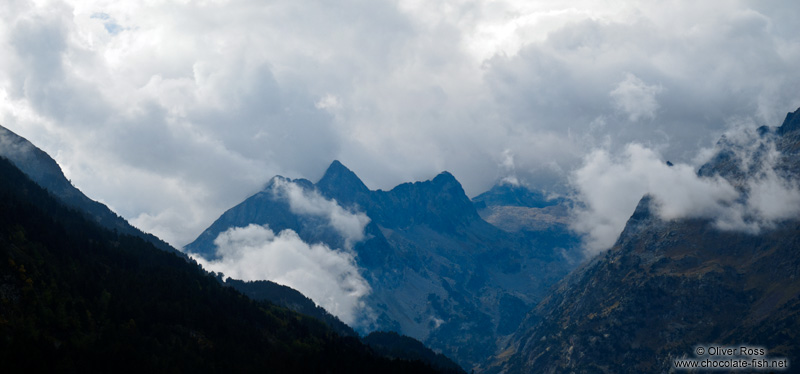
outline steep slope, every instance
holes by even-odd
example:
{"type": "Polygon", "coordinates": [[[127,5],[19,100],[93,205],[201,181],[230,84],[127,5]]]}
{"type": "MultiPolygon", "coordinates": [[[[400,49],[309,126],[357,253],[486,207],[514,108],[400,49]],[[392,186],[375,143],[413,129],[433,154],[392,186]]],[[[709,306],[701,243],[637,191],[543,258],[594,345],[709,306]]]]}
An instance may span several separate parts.
{"type": "Polygon", "coordinates": [[[58,164],[46,153],[25,139],[0,125],[0,156],[5,157],[21,170],[31,179],[56,197],[66,205],[76,209],[84,214],[91,220],[110,230],[116,230],[122,233],[139,237],[149,242],[163,250],[180,253],[168,244],[149,233],[145,233],[134,227],[103,204],[90,199],[75,187],[71,183],[64,175],[58,164]]]}
{"type": "Polygon", "coordinates": [[[348,250],[348,240],[322,217],[300,212],[277,186],[293,183],[309,195],[317,194],[334,201],[344,210],[369,216],[362,240],[351,244],[359,266],[373,291],[365,300],[372,318],[358,327],[361,331],[392,330],[413,337],[457,360],[464,367],[473,368],[491,354],[504,336],[513,332],[528,310],[544,295],[544,291],[567,272],[572,265],[564,258],[562,250],[546,246],[537,246],[532,239],[521,234],[505,232],[481,219],[459,182],[446,171],[428,181],[402,184],[389,191],[370,191],[354,173],[335,160],[319,182],[314,184],[304,180],[291,181],[277,176],[261,191],[226,212],[193,242],[186,247],[187,251],[211,258],[217,256],[213,240],[226,230],[251,224],[268,225],[274,232],[291,228],[307,243],[323,242],[334,248],[348,250]]]}
{"type": "MultiPolygon", "coordinates": [[[[765,355],[745,356],[746,360],[768,358],[787,358],[791,364],[800,358],[800,260],[800,220],[796,217],[778,222],[757,234],[719,230],[711,220],[699,219],[660,220],[650,198],[645,196],[639,204],[613,248],[572,273],[560,283],[556,289],[530,313],[505,352],[498,356],[493,370],[508,373],[544,372],[549,373],[630,373],[671,371],[676,358],[722,359],[727,358],[695,355],[696,346],[754,346],[766,349],[765,355]]],[[[800,132],[795,121],[799,117],[796,111],[777,129],[759,129],[760,141],[756,141],[748,159],[744,161],[735,143],[725,139],[720,140],[720,152],[698,172],[703,176],[721,175],[740,188],[743,195],[747,194],[746,181],[759,169],[746,167],[768,159],[770,144],[775,144],[779,157],[775,164],[777,171],[796,183],[798,179],[800,132]]]]}
{"type": "Polygon", "coordinates": [[[63,205],[31,180],[5,158],[0,157],[0,331],[0,361],[5,372],[231,372],[397,372],[438,372],[421,362],[383,358],[352,337],[340,337],[318,321],[266,303],[257,303],[222,285],[198,267],[175,254],[162,251],[140,238],[110,231],[63,205]]]}
{"type": "Polygon", "coordinates": [[[313,188],[313,184],[306,180],[293,180],[277,176],[267,183],[263,190],[250,197],[243,202],[223,213],[210,227],[203,231],[197,239],[184,247],[187,252],[198,254],[210,259],[217,259],[215,240],[219,234],[232,227],[244,227],[249,224],[268,225],[273,231],[277,232],[287,229],[292,229],[304,236],[304,240],[308,242],[320,242],[323,237],[334,242],[338,238],[319,217],[304,215],[299,215],[292,212],[288,200],[278,192],[278,186],[284,183],[293,183],[305,189],[313,188]]]}
{"type": "MultiPolygon", "coordinates": [[[[341,336],[355,337],[359,336],[355,331],[296,290],[270,281],[258,281],[246,282],[230,279],[222,280],[219,274],[217,279],[227,286],[236,289],[252,299],[258,301],[265,301],[320,320],[341,336]]],[[[444,373],[463,374],[464,370],[454,362],[445,356],[434,352],[416,339],[390,332],[372,332],[361,341],[378,354],[384,357],[409,361],[420,361],[444,373]]]]}
{"type": "Polygon", "coordinates": [[[432,366],[445,372],[454,373],[466,373],[463,369],[447,357],[426,347],[420,342],[412,338],[400,335],[394,332],[372,332],[361,340],[380,354],[386,357],[430,363],[432,366]]]}
{"type": "Polygon", "coordinates": [[[298,291],[288,287],[266,280],[246,282],[229,278],[223,280],[221,275],[216,276],[220,282],[226,286],[233,288],[256,301],[266,301],[271,303],[314,318],[323,322],[327,325],[334,331],[341,336],[358,337],[358,334],[350,327],[337,318],[318,306],[310,299],[298,291]]]}

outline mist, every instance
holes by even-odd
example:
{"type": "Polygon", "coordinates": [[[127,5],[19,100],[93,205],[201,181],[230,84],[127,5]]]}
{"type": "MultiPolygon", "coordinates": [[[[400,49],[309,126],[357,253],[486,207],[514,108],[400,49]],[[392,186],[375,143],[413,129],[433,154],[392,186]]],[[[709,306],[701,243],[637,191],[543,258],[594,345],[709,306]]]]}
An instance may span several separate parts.
{"type": "Polygon", "coordinates": [[[295,183],[282,179],[275,179],[272,188],[272,193],[277,197],[288,201],[291,212],[300,215],[310,215],[323,218],[327,224],[339,233],[343,237],[346,249],[352,249],[352,245],[364,239],[364,229],[370,220],[364,212],[352,212],[340,206],[336,201],[325,198],[316,191],[307,191],[295,183]]]}
{"type": "Polygon", "coordinates": [[[348,251],[334,250],[323,244],[306,244],[293,230],[284,230],[276,234],[267,226],[251,225],[246,227],[232,228],[220,234],[214,242],[217,247],[216,253],[221,259],[214,261],[207,261],[200,257],[193,258],[207,270],[222,273],[227,277],[248,281],[261,280],[269,280],[296,289],[311,299],[317,304],[349,325],[356,326],[366,323],[367,314],[362,299],[371,292],[370,286],[360,274],[353,255],[348,251]]]}
{"type": "Polygon", "coordinates": [[[724,178],[718,174],[707,176],[698,176],[698,166],[685,163],[675,163],[670,167],[666,159],[656,150],[637,143],[628,144],[620,154],[614,154],[604,149],[595,150],[585,157],[582,165],[571,174],[570,181],[576,192],[574,198],[580,203],[573,213],[572,229],[584,236],[583,244],[587,254],[591,256],[612,246],[643,195],[650,195],[659,218],[666,220],[689,218],[703,218],[711,220],[716,227],[722,230],[733,230],[755,234],[773,227],[780,221],[800,216],[800,189],[797,181],[782,176],[780,169],[781,154],[776,148],[772,136],[760,137],[752,126],[738,126],[727,131],[716,147],[699,152],[697,160],[701,164],[720,151],[733,152],[733,166],[744,176],[724,178]]]}

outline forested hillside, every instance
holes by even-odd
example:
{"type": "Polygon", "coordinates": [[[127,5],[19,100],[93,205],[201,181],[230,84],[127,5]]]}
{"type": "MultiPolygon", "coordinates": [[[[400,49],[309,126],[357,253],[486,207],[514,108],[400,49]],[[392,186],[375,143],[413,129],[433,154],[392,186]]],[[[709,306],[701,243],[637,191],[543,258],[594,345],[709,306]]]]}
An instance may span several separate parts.
{"type": "Polygon", "coordinates": [[[140,238],[115,233],[99,227],[76,212],[63,206],[5,159],[0,159],[0,357],[4,372],[228,372],[233,368],[240,372],[436,372],[422,363],[382,358],[353,337],[340,337],[319,321],[267,303],[257,303],[229,288],[224,287],[197,266],[174,254],[162,251],[140,238]]]}

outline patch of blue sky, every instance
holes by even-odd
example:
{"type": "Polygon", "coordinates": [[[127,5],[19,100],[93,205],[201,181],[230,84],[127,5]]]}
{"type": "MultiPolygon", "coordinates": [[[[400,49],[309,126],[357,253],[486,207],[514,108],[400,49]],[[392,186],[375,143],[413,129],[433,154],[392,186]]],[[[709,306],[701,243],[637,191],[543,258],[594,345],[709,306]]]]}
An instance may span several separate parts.
{"type": "Polygon", "coordinates": [[[89,18],[97,19],[105,21],[104,23],[104,27],[109,34],[115,35],[125,29],[115,22],[111,17],[111,16],[105,13],[97,12],[99,13],[93,13],[89,18]]]}

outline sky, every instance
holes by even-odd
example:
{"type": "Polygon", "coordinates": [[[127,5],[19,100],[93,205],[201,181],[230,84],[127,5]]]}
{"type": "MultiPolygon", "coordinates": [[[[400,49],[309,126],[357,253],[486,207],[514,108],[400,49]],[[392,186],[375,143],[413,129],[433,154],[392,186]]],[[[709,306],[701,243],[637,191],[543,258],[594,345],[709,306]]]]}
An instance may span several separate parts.
{"type": "MultiPolygon", "coordinates": [[[[340,160],[374,189],[389,189],[402,182],[430,179],[443,170],[451,171],[472,198],[504,179],[584,199],[588,208],[578,213],[576,227],[588,235],[591,248],[603,247],[618,233],[642,193],[660,193],[668,199],[670,189],[657,187],[676,181],[697,193],[675,203],[696,208],[695,201],[727,201],[728,186],[721,182],[692,180],[691,175],[721,135],[734,129],[779,125],[787,113],[800,107],[800,2],[792,1],[550,1],[344,0],[335,2],[298,0],[250,1],[29,1],[5,0],[0,5],[0,124],[33,142],[56,159],[72,182],[89,196],[105,203],[138,227],[180,247],[191,241],[224,211],[262,188],[273,175],[317,180],[334,158],[340,160]],[[666,159],[679,167],[661,170],[666,159]],[[658,179],[658,170],[674,177],[658,179]]],[[[755,188],[771,206],[768,191],[782,191],[793,202],[795,186],[767,178],[755,188]]],[[[262,236],[291,242],[293,236],[253,227],[228,238],[262,236]]],[[[716,211],[711,202],[694,216],[716,211]]]]}

